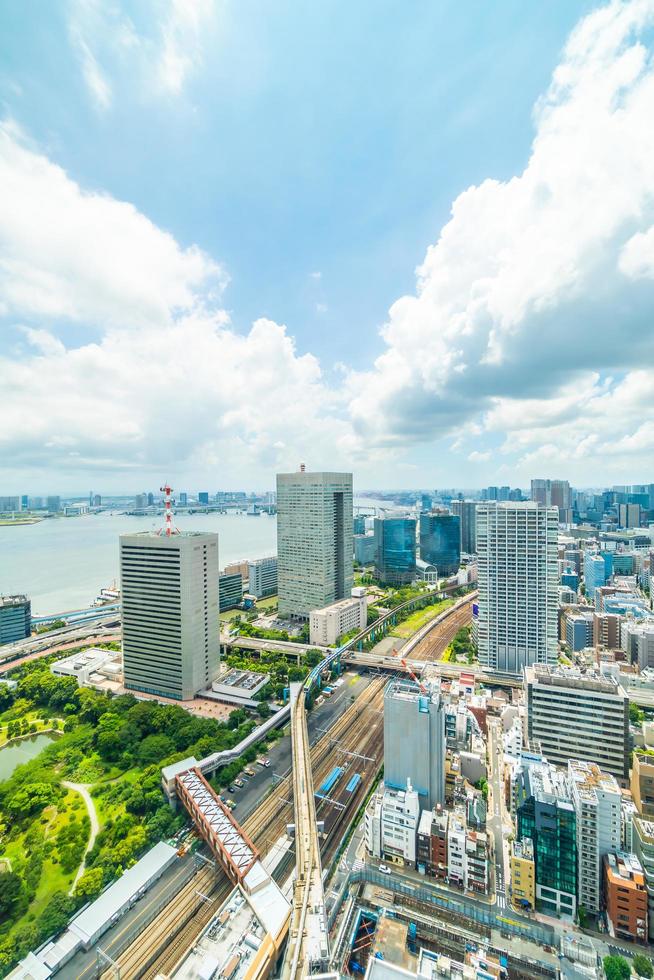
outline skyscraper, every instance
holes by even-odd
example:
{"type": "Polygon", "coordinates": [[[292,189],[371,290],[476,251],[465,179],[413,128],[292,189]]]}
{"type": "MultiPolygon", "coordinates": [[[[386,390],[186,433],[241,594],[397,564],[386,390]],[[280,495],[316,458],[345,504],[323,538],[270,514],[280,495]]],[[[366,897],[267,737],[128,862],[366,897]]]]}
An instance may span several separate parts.
{"type": "Polygon", "coordinates": [[[431,682],[423,689],[413,682],[402,680],[392,680],[386,688],[384,700],[384,782],[387,787],[399,790],[407,787],[407,778],[419,795],[421,809],[431,809],[438,804],[445,804],[445,712],[438,684],[431,682]]]}
{"type": "Polygon", "coordinates": [[[557,617],[558,589],[557,544],[558,518],[556,509],[533,502],[480,503],[477,509],[477,542],[479,599],[478,638],[480,662],[492,669],[510,673],[521,673],[525,666],[535,663],[555,663],[557,658],[557,617]]]}
{"type": "Polygon", "coordinates": [[[277,474],[277,522],[279,615],[289,618],[308,619],[310,612],[350,596],[353,583],[353,504],[352,473],[306,472],[303,467],[298,473],[277,474]]]}
{"type": "Polygon", "coordinates": [[[384,517],[374,519],[375,557],[375,574],[381,581],[390,585],[401,585],[410,583],[416,575],[416,519],[407,517],[384,517]]]}
{"type": "Polygon", "coordinates": [[[169,536],[146,532],[120,535],[121,596],[123,637],[124,682],[126,688],[178,700],[190,700],[198,691],[209,687],[219,668],[219,584],[218,535],[214,533],[177,533],[169,536]]]}
{"type": "Polygon", "coordinates": [[[565,480],[535,479],[531,481],[531,500],[545,506],[555,506],[559,509],[559,523],[572,523],[572,492],[569,482],[565,480]]]}
{"type": "Polygon", "coordinates": [[[420,556],[423,561],[436,566],[439,576],[446,576],[455,574],[458,570],[460,562],[460,517],[454,514],[443,512],[439,513],[421,513],[419,520],[420,544],[420,556]]]}
{"type": "Polygon", "coordinates": [[[471,555],[476,553],[476,510],[478,505],[478,501],[468,500],[453,500],[451,503],[452,512],[460,518],[460,549],[462,553],[471,555]]]}

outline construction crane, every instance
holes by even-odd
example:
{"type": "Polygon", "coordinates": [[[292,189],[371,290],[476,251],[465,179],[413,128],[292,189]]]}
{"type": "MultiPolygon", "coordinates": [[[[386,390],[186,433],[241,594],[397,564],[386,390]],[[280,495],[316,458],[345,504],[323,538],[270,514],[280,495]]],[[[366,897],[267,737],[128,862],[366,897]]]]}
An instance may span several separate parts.
{"type": "MultiPolygon", "coordinates": [[[[400,658],[400,662],[408,674],[418,687],[423,695],[429,694],[428,690],[424,684],[415,673],[404,658],[400,658]]],[[[399,652],[394,646],[392,656],[395,657],[399,657],[399,652]]]]}

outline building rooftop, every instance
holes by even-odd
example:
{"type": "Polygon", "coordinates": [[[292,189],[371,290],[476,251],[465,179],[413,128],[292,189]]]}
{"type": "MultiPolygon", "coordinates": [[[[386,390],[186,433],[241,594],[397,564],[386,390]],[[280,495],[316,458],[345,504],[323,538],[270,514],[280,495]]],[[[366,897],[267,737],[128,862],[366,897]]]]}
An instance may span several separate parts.
{"type": "Polygon", "coordinates": [[[604,858],[607,874],[610,879],[632,880],[637,886],[644,886],[644,874],[643,869],[638,859],[634,854],[630,854],[623,852],[607,853],[604,858]]]}
{"type": "Polygon", "coordinates": [[[581,760],[570,760],[568,764],[569,775],[580,797],[589,802],[597,801],[597,792],[605,792],[620,795],[620,789],[614,776],[603,771],[596,764],[581,760]]]}
{"type": "Polygon", "coordinates": [[[590,690],[601,693],[626,696],[616,679],[593,670],[586,670],[558,665],[535,664],[525,668],[525,682],[530,683],[583,690],[590,690]]]}
{"type": "Polygon", "coordinates": [[[654,821],[648,820],[638,816],[635,816],[633,822],[635,827],[641,831],[640,835],[649,845],[654,845],[654,821]]]}
{"type": "Polygon", "coordinates": [[[348,608],[354,603],[359,603],[362,596],[357,595],[347,597],[330,604],[319,609],[313,610],[314,613],[323,614],[332,610],[336,610],[348,608]]]}
{"type": "Polygon", "coordinates": [[[433,702],[438,703],[440,699],[440,680],[438,676],[423,679],[422,683],[428,693],[423,693],[420,687],[416,682],[403,679],[394,679],[389,682],[385,690],[385,700],[401,700],[411,702],[417,702],[421,699],[426,699],[433,702]]]}
{"type": "Polygon", "coordinates": [[[132,867],[123,873],[121,877],[111,885],[90,905],[72,920],[70,927],[73,933],[81,938],[83,943],[89,944],[103,927],[108,927],[119,912],[135,899],[153,877],[161,872],[176,856],[176,850],[165,842],[161,842],[156,845],[132,867]]]}
{"type": "Polygon", "coordinates": [[[528,837],[523,837],[522,839],[513,841],[513,855],[515,858],[534,861],[534,852],[532,839],[528,837]]]}
{"type": "Polygon", "coordinates": [[[12,606],[25,603],[29,600],[26,595],[20,595],[8,595],[6,596],[0,595],[0,608],[4,606],[12,606]]]}

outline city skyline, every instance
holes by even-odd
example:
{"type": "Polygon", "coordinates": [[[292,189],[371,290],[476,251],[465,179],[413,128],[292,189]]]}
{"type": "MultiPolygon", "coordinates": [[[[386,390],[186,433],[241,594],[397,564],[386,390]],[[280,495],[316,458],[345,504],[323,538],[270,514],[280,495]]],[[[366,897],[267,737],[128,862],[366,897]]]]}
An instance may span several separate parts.
{"type": "Polygon", "coordinates": [[[538,471],[551,470],[573,484],[641,480],[652,448],[652,428],[644,409],[652,396],[652,187],[649,105],[654,79],[650,50],[654,2],[554,3],[532,11],[505,0],[490,13],[483,4],[423,9],[409,21],[397,10],[380,19],[371,4],[333,18],[287,5],[259,19],[229,4],[116,5],[108,9],[80,1],[31,19],[21,7],[7,11],[0,133],[0,172],[11,206],[0,207],[0,280],[2,284],[0,384],[5,395],[5,425],[0,458],[11,485],[48,483],[64,492],[99,482],[110,493],[136,476],[153,483],[163,470],[174,485],[184,473],[199,485],[216,472],[224,486],[260,486],[263,473],[323,465],[356,470],[363,486],[525,483],[538,471]],[[318,49],[301,41],[318,35],[318,49]]]}

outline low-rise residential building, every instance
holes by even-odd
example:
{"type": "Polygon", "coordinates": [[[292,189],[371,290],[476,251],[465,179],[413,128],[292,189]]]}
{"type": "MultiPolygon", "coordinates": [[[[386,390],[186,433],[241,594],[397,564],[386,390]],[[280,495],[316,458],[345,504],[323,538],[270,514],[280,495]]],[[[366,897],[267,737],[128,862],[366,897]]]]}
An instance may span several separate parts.
{"type": "Polygon", "coordinates": [[[648,819],[654,819],[654,753],[647,751],[640,751],[636,749],[633,754],[630,787],[634,803],[640,815],[648,819]]]}
{"type": "Polygon", "coordinates": [[[420,871],[426,874],[443,880],[447,879],[447,856],[448,812],[439,805],[433,810],[422,810],[417,833],[417,866],[420,871]]]}
{"type": "Polygon", "coordinates": [[[654,619],[636,621],[628,618],[621,623],[621,648],[625,651],[628,662],[638,665],[641,671],[654,667],[654,619]]]}
{"type": "Polygon", "coordinates": [[[640,817],[634,817],[633,822],[633,852],[637,857],[644,872],[646,889],[648,894],[648,937],[650,941],[654,940],[654,822],[640,817]]]}
{"type": "Polygon", "coordinates": [[[621,781],[628,780],[630,743],[629,728],[629,702],[627,694],[615,678],[590,670],[583,672],[576,668],[536,664],[525,668],[525,689],[528,717],[528,737],[530,748],[537,744],[550,763],[565,767],[570,759],[584,759],[595,764],[621,781]]]}
{"type": "Polygon", "coordinates": [[[578,882],[578,903],[595,916],[601,911],[602,860],[607,853],[620,851],[622,840],[622,821],[620,789],[614,777],[601,771],[596,765],[582,760],[569,760],[568,771],[576,817],[578,882]]]}
{"type": "Polygon", "coordinates": [[[372,798],[366,810],[365,819],[365,829],[366,847],[373,857],[382,858],[397,864],[415,867],[416,859],[417,834],[420,817],[420,809],[418,793],[413,789],[409,779],[406,789],[402,790],[386,787],[372,798]]]}
{"type": "Polygon", "coordinates": [[[248,593],[258,599],[277,594],[277,556],[271,556],[258,559],[248,562],[248,593]]]}
{"type": "Polygon", "coordinates": [[[488,894],[490,877],[489,870],[489,858],[488,837],[486,832],[468,829],[466,833],[465,850],[464,889],[483,894],[488,894]]]}
{"type": "Polygon", "coordinates": [[[533,841],[529,838],[522,838],[511,841],[510,864],[510,885],[513,904],[518,908],[534,910],[536,902],[536,890],[535,867],[533,841]]]}
{"type": "Polygon", "coordinates": [[[364,629],[367,623],[367,604],[366,589],[359,587],[354,587],[350,598],[340,600],[321,609],[315,610],[310,613],[310,642],[320,645],[327,646],[336,644],[340,637],[354,630],[358,631],[364,629]]]}
{"type": "Polygon", "coordinates": [[[611,852],[603,857],[607,923],[612,935],[632,941],[639,942],[646,941],[648,934],[648,898],[643,869],[636,855],[620,852],[611,852]]]}
{"type": "Polygon", "coordinates": [[[466,828],[464,816],[459,813],[452,813],[449,818],[447,847],[448,853],[448,880],[450,884],[463,888],[465,883],[466,865],[466,828]]]}

